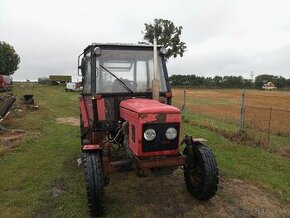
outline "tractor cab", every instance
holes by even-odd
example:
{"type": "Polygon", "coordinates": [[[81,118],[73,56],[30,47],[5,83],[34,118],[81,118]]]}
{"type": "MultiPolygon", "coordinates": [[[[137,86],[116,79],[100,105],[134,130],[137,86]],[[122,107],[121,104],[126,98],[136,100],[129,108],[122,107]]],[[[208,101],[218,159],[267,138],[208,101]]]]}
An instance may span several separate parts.
{"type": "MultiPolygon", "coordinates": [[[[84,52],[84,57],[82,60],[81,67],[84,79],[84,93],[87,94],[96,94],[94,93],[118,96],[143,96],[150,97],[152,91],[153,67],[153,57],[152,46],[142,45],[111,44],[93,44],[87,47],[84,52]]],[[[165,93],[169,92],[170,88],[168,82],[168,77],[165,62],[160,51],[160,47],[158,47],[159,56],[158,57],[158,78],[160,82],[160,94],[165,97],[165,93]]]]}
{"type": "MultiPolygon", "coordinates": [[[[84,99],[88,104],[91,100],[91,97],[100,98],[96,100],[99,107],[99,121],[107,121],[107,130],[114,131],[118,128],[118,121],[120,121],[119,105],[122,100],[132,98],[143,98],[152,99],[153,57],[152,46],[137,44],[99,44],[93,43],[84,50],[83,57],[79,62],[80,63],[79,68],[81,70],[83,81],[83,93],[84,99]]],[[[160,85],[159,96],[160,94],[160,101],[167,104],[171,104],[171,89],[168,80],[167,70],[161,47],[158,47],[158,61],[157,65],[158,69],[158,78],[160,85]]],[[[88,113],[90,125],[93,123],[93,113],[88,113]]],[[[104,126],[100,126],[102,131],[104,126]]]]}
{"type": "Polygon", "coordinates": [[[80,98],[81,148],[86,180],[89,206],[92,215],[102,215],[104,211],[104,186],[109,184],[109,173],[120,170],[125,166],[137,172],[174,172],[179,166],[183,167],[186,186],[190,194],[201,200],[207,200],[214,196],[217,190],[218,174],[215,159],[210,149],[199,140],[188,136],[180,141],[181,121],[180,109],[170,105],[172,96],[167,71],[165,58],[166,50],[158,45],[128,44],[107,44],[93,43],[87,47],[79,57],[78,61],[83,83],[83,90],[80,98]],[[112,148],[126,152],[127,157],[121,160],[113,160],[111,153],[112,148]],[[185,144],[184,152],[180,152],[181,144],[185,144]]]}

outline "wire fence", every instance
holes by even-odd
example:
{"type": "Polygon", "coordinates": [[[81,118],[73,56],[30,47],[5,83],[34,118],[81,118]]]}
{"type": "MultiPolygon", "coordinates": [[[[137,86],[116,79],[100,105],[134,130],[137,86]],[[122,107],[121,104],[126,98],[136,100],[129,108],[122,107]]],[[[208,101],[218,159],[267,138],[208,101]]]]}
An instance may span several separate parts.
{"type": "Polygon", "coordinates": [[[174,99],[173,104],[181,109],[184,116],[188,117],[192,124],[196,124],[219,131],[220,130],[235,134],[243,139],[254,142],[254,144],[290,157],[290,92],[247,90],[211,90],[207,89],[203,90],[199,90],[187,89],[189,90],[173,89],[174,99]]]}

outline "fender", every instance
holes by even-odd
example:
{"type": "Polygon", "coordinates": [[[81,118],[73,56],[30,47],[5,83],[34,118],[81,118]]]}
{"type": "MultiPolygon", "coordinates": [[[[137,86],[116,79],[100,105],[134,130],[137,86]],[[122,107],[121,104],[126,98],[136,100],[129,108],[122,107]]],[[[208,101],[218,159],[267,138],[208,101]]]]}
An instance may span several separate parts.
{"type": "Polygon", "coordinates": [[[85,128],[89,128],[89,123],[88,116],[84,100],[82,96],[80,98],[79,96],[80,102],[80,110],[82,117],[82,121],[85,128]]]}

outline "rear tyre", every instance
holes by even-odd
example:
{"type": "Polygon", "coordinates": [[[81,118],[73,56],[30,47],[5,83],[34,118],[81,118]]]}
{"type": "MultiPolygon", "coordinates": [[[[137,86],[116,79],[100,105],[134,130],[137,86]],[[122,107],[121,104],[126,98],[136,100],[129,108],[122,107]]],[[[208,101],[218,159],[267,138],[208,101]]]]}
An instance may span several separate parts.
{"type": "Polygon", "coordinates": [[[93,217],[102,216],[104,212],[104,181],[101,163],[101,158],[99,153],[95,152],[83,152],[83,162],[85,174],[86,184],[87,195],[90,212],[92,216],[93,217]]]}
{"type": "MultiPolygon", "coordinates": [[[[214,156],[212,152],[209,147],[203,144],[199,143],[193,145],[193,156],[192,158],[188,156],[187,161],[183,168],[184,172],[184,177],[187,189],[190,194],[199,200],[207,201],[215,195],[217,191],[219,179],[218,178],[218,171],[216,161],[214,156]]],[[[184,155],[188,155],[188,148],[186,147],[183,153],[184,155]]]]}

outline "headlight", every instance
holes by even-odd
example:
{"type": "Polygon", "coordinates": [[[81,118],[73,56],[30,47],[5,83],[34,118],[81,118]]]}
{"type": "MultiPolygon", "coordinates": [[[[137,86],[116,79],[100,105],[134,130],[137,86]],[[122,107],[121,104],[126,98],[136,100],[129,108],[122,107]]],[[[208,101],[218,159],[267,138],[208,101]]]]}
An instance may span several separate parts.
{"type": "Polygon", "coordinates": [[[165,135],[167,139],[172,140],[176,138],[177,136],[177,130],[175,128],[171,127],[169,127],[166,131],[165,135]]]}
{"type": "Polygon", "coordinates": [[[145,130],[144,134],[144,138],[148,141],[151,141],[155,139],[156,137],[156,131],[153,129],[149,129],[145,130]]]}

